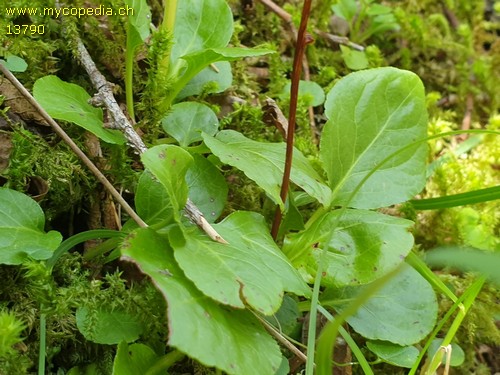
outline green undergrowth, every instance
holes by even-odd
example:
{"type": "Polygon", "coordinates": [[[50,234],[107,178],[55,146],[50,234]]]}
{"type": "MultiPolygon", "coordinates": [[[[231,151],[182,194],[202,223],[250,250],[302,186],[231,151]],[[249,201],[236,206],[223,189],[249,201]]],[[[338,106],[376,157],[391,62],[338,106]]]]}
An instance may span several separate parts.
{"type": "MultiPolygon", "coordinates": [[[[1,266],[0,275],[8,284],[2,289],[0,311],[8,310],[10,315],[16,317],[18,325],[24,325],[27,331],[32,333],[11,350],[10,360],[3,357],[0,363],[0,373],[10,374],[15,373],[23,374],[32,371],[38,351],[38,317],[41,312],[47,315],[48,358],[53,367],[54,373],[58,368],[68,370],[73,367],[88,362],[94,363],[103,375],[111,372],[115,351],[108,346],[96,344],[86,340],[78,331],[75,316],[77,309],[84,307],[93,312],[103,309],[119,310],[142,317],[141,324],[144,330],[140,341],[162,353],[164,343],[166,327],[164,317],[165,305],[161,297],[151,284],[139,281],[134,283],[132,287],[116,266],[108,265],[102,278],[95,278],[96,274],[102,272],[95,265],[85,263],[77,252],[64,256],[50,275],[42,263],[35,262],[27,263],[20,270],[10,266],[1,266]]],[[[132,267],[128,270],[142,278],[132,267]]],[[[91,322],[95,317],[91,314],[86,318],[91,322]]]]}
{"type": "MultiPolygon", "coordinates": [[[[376,178],[396,184],[395,194],[403,191],[401,199],[393,199],[392,192],[369,197],[371,185],[350,197],[365,170],[342,169],[352,161],[342,157],[356,148],[341,149],[354,138],[347,126],[334,135],[331,127],[347,125],[352,118],[335,119],[339,110],[355,104],[340,100],[361,84],[348,74],[384,83],[400,80],[419,88],[413,115],[419,119],[421,136],[425,137],[425,110],[429,111],[428,136],[460,129],[468,101],[473,100],[471,128],[499,131],[498,100],[500,45],[494,38],[498,25],[484,18],[484,1],[434,3],[399,0],[377,9],[371,1],[321,1],[314,5],[308,29],[316,40],[306,51],[313,86],[305,86],[298,99],[295,147],[302,164],[292,182],[292,200],[282,202],[277,191],[283,167],[273,158],[283,137],[274,126],[264,123],[262,104],[270,96],[288,116],[290,99],[287,93],[292,73],[293,44],[285,22],[259,2],[229,1],[234,19],[233,33],[207,46],[191,46],[186,26],[180,36],[167,27],[160,1],[150,1],[151,17],[137,21],[144,31],[133,52],[131,72],[126,67],[127,32],[134,28],[125,17],[69,19],[63,22],[37,17],[28,21],[47,25],[48,37],[0,38],[0,58],[8,51],[26,60],[30,70],[15,75],[29,88],[42,76],[56,75],[66,83],[77,83],[91,96],[95,91],[80,65],[74,63],[71,35],[81,36],[99,68],[114,85],[113,91],[119,103],[133,102],[135,126],[150,150],[142,158],[124,145],[101,142],[103,156],[92,158],[151,228],[140,228],[124,214],[122,238],[102,239],[91,253],[79,242],[59,259],[28,252],[36,260],[8,258],[0,267],[0,332],[0,375],[37,373],[39,355],[46,360],[46,374],[118,374],[124,364],[135,364],[128,356],[148,359],[146,368],[177,374],[245,373],[234,365],[251,366],[257,356],[270,375],[285,354],[282,366],[293,355],[268,335],[258,319],[277,313],[277,329],[294,326],[297,336],[297,324],[316,302],[309,292],[316,277],[323,275],[320,299],[338,318],[368,286],[379,300],[377,281],[414,251],[423,258],[427,250],[443,245],[462,245],[493,252],[500,252],[500,214],[497,201],[418,212],[406,201],[416,194],[422,199],[451,195],[500,185],[500,143],[496,134],[476,134],[430,139],[427,152],[422,143],[397,155],[402,163],[415,163],[421,190],[405,187],[406,173],[376,178]],[[188,196],[197,204],[210,202],[202,211],[230,243],[231,257],[222,265],[226,247],[208,239],[186,220],[181,210],[188,196]],[[331,20],[339,5],[365,4],[351,20],[346,36],[365,49],[354,53],[316,34],[316,28],[334,34],[340,26],[331,20]],[[371,248],[373,243],[383,244],[386,263],[371,265],[371,254],[350,258],[343,255],[347,248],[371,248]],[[185,93],[179,78],[197,64],[203,65],[200,75],[216,76],[185,93]],[[285,223],[275,242],[268,234],[277,204],[286,207],[285,223]],[[316,136],[327,129],[320,148],[311,133],[309,108],[313,104],[316,136]],[[125,338],[116,339],[111,331],[91,329],[111,321],[125,338]],[[301,309],[277,310],[283,296],[300,304],[301,309]],[[179,56],[206,53],[186,68],[179,56]],[[376,29],[379,14],[389,15],[389,29],[376,29]],[[455,29],[442,12],[445,6],[460,23],[455,29]],[[170,60],[175,41],[192,49],[180,51],[170,60]],[[175,122],[195,128],[181,133],[170,122],[175,122]],[[132,98],[126,88],[127,74],[132,74],[132,98]],[[217,52],[216,68],[204,65],[217,52]],[[395,66],[412,72],[386,68],[375,71],[364,69],[395,66]],[[44,354],[39,350],[42,337],[46,340],[44,354]],[[255,165],[244,159],[257,154],[255,165]],[[201,106],[210,119],[197,114],[201,106]],[[258,344],[259,356],[249,354],[258,344]],[[335,238],[331,227],[343,234],[335,238]],[[333,189],[336,201],[329,201],[333,189]],[[239,99],[228,104],[227,97],[239,99]],[[162,163],[170,163],[166,173],[162,163]],[[275,175],[263,177],[271,169],[275,175]]],[[[30,230],[48,241],[58,242],[53,227],[65,234],[73,231],[60,225],[85,230],[88,210],[101,187],[70,149],[53,134],[17,124],[9,130],[14,148],[2,176],[7,182],[4,187],[27,193],[30,178],[39,177],[50,187],[40,203],[47,221],[30,230]]],[[[481,345],[500,345],[498,291],[494,284],[486,283],[458,329],[449,319],[436,336],[443,339],[449,331],[465,354],[465,362],[454,373],[489,373],[475,353],[481,345]]],[[[438,322],[456,305],[438,279],[457,297],[469,292],[478,278],[473,274],[445,268],[436,272],[433,287],[412,269],[407,277],[412,283],[424,282],[427,300],[416,292],[436,313],[438,322]]],[[[386,363],[365,345],[386,340],[422,351],[428,336],[382,335],[373,331],[351,334],[376,375],[408,373],[396,364],[386,363]]],[[[64,128],[85,152],[89,152],[82,129],[63,120],[64,128]]],[[[291,14],[296,28],[300,19],[300,1],[275,1],[291,14]]],[[[354,374],[368,373],[356,355],[351,358],[354,374]]],[[[389,155],[390,141],[370,156],[372,160],[389,155]]],[[[410,293],[388,281],[393,293],[406,299],[410,293]]],[[[131,1],[105,0],[102,5],[116,8],[131,1]]],[[[0,27],[25,21],[0,17],[0,27]]],[[[41,3],[14,0],[11,6],[37,6],[41,3]]],[[[369,328],[375,329],[383,320],[374,320],[369,328]]],[[[376,164],[366,167],[377,176],[376,164]]],[[[354,318],[347,322],[358,329],[354,318]]],[[[425,322],[435,324],[432,315],[425,322]]]]}
{"type": "MultiPolygon", "coordinates": [[[[461,141],[454,139],[451,143],[442,141],[434,142],[431,148],[434,154],[444,155],[445,160],[436,168],[426,187],[425,198],[448,195],[500,185],[500,175],[497,170],[500,162],[500,149],[498,139],[493,135],[484,135],[477,138],[477,145],[468,152],[458,155],[452,151],[458,147],[461,141]]],[[[500,251],[500,215],[496,200],[479,204],[433,211],[424,211],[419,215],[418,226],[419,233],[428,241],[441,245],[452,242],[458,239],[464,244],[478,248],[500,251]]],[[[435,133],[452,130],[454,126],[451,122],[437,118],[431,122],[430,132],[435,133]]],[[[499,130],[500,124],[498,116],[493,116],[485,127],[490,130],[499,130]]],[[[469,138],[469,142],[475,140],[469,138]]]]}

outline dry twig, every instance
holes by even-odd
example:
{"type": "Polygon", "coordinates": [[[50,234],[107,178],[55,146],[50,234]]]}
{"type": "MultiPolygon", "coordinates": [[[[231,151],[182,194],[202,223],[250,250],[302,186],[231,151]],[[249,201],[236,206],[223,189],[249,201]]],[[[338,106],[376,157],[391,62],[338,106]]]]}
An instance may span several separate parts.
{"type": "Polygon", "coordinates": [[[318,35],[327,40],[333,43],[345,45],[353,49],[360,51],[364,51],[365,47],[349,40],[349,38],[342,36],[332,34],[316,29],[315,30],[315,31],[318,35]]]}
{"type": "MultiPolygon", "coordinates": [[[[113,127],[122,131],[129,143],[139,154],[145,152],[147,148],[125,115],[115,99],[110,85],[99,71],[96,66],[87,50],[79,38],[77,44],[78,57],[80,62],[87,72],[94,86],[98,91],[99,98],[107,109],[114,121],[113,127]]],[[[186,215],[191,221],[197,225],[213,240],[222,243],[228,243],[215,230],[205,218],[203,214],[193,202],[188,199],[184,211],[186,215]]]]}
{"type": "Polygon", "coordinates": [[[95,165],[66,133],[54,120],[39,104],[34,98],[10,71],[0,63],[0,70],[5,76],[34,107],[50,125],[54,130],[69,146],[72,150],[84,163],[117,201],[137,224],[142,227],[146,227],[147,225],[137,214],[123,198],[120,194],[109,181],[95,165]]]}

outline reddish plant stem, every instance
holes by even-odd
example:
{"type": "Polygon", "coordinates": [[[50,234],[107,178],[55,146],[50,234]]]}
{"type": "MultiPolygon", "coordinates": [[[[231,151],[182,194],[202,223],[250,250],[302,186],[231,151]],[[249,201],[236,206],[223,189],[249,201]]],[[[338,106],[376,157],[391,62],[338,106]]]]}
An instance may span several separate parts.
{"type": "MultiPolygon", "coordinates": [[[[293,71],[292,75],[290,99],[289,118],[289,126],[286,143],[286,149],[285,164],[280,194],[281,199],[285,204],[287,197],[289,188],[290,176],[292,164],[294,137],[296,119],[296,115],[298,99],[298,91],[302,68],[302,63],[306,45],[313,42],[312,37],[306,33],[307,26],[312,0],[305,0],[302,11],[302,15],[298,33],[293,65],[293,71]]],[[[276,240],[282,219],[282,213],[279,206],[276,209],[274,220],[271,232],[272,237],[276,240]]]]}

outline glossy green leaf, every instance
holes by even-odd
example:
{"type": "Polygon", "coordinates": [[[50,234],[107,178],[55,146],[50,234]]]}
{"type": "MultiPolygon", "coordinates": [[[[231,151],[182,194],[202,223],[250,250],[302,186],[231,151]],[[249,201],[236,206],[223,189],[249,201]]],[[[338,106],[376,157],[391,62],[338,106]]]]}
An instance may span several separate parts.
{"type": "Polygon", "coordinates": [[[127,47],[134,49],[145,41],[150,34],[151,12],[146,0],[125,0],[125,4],[134,10],[127,15],[128,28],[127,31],[127,47]]]}
{"type": "Polygon", "coordinates": [[[219,124],[216,114],[208,106],[201,103],[193,102],[182,102],[174,105],[169,113],[162,121],[163,129],[170,135],[175,138],[182,147],[186,147],[192,143],[203,140],[201,134],[203,132],[212,135],[216,134],[219,124]]]}
{"type": "Polygon", "coordinates": [[[230,63],[226,61],[221,61],[213,64],[214,67],[208,67],[202,70],[183,87],[175,99],[178,101],[190,96],[204,94],[210,94],[221,93],[231,87],[233,77],[230,63]]]}
{"type": "Polygon", "coordinates": [[[211,64],[223,61],[233,61],[241,59],[245,57],[260,56],[266,55],[275,52],[269,49],[251,48],[213,48],[197,51],[181,57],[184,63],[180,62],[178,68],[178,78],[172,87],[172,91],[170,95],[175,98],[178,94],[194,77],[211,64]]]}
{"type": "Polygon", "coordinates": [[[9,71],[14,72],[22,72],[26,71],[28,65],[27,64],[25,60],[18,56],[10,54],[6,54],[5,56],[5,60],[1,59],[0,60],[0,64],[4,65],[9,71]]]}
{"type": "Polygon", "coordinates": [[[347,67],[352,70],[360,70],[368,68],[369,64],[365,51],[358,51],[346,46],[340,45],[342,57],[347,67]]]}
{"type": "Polygon", "coordinates": [[[359,210],[347,210],[341,219],[329,244],[325,244],[331,233],[333,224],[338,220],[339,210],[327,213],[317,220],[303,232],[290,235],[286,238],[283,251],[296,267],[304,267],[309,273],[314,275],[324,247],[328,247],[324,269],[323,284],[335,286],[367,284],[395,269],[404,259],[411,250],[414,241],[413,237],[408,231],[409,227],[413,225],[411,221],[371,211],[359,210]]]}
{"type": "MultiPolygon", "coordinates": [[[[302,98],[307,99],[307,103],[312,106],[318,106],[324,103],[325,99],[325,94],[323,88],[316,83],[317,82],[300,80],[299,85],[299,91],[298,93],[299,97],[304,97],[302,98]]],[[[282,97],[289,100],[290,94],[291,83],[289,81],[285,86],[282,92],[282,97]]]]}
{"type": "Polygon", "coordinates": [[[187,200],[188,194],[188,189],[185,177],[187,171],[193,161],[192,157],[188,152],[177,146],[171,145],[160,145],[149,149],[141,155],[141,159],[144,164],[153,174],[165,188],[169,198],[172,207],[174,211],[174,216],[176,220],[180,220],[179,212],[184,206],[187,200]]]}
{"type": "MultiPolygon", "coordinates": [[[[207,366],[215,366],[229,374],[254,374],[273,375],[280,366],[282,356],[276,342],[271,338],[253,315],[248,310],[238,310],[223,306],[201,293],[190,280],[186,278],[174,259],[167,241],[148,228],[141,228],[132,233],[125,241],[122,250],[123,255],[136,263],[145,274],[149,275],[156,286],[164,296],[168,305],[169,335],[168,344],[183,352],[207,366]],[[257,355],[259,360],[255,361],[257,355]]],[[[202,271],[207,274],[207,267],[202,271]]],[[[213,275],[215,280],[215,269],[213,275]]]]}
{"type": "MultiPolygon", "coordinates": [[[[462,348],[458,344],[452,343],[451,345],[451,349],[450,366],[458,366],[462,365],[465,359],[465,354],[462,348]]],[[[443,340],[444,339],[434,339],[429,346],[428,353],[432,358],[439,349],[443,340]]],[[[442,359],[442,363],[445,364],[447,360],[447,355],[445,354],[442,359]]]]}
{"type": "Polygon", "coordinates": [[[214,225],[215,230],[230,244],[221,244],[212,240],[196,228],[190,231],[186,231],[184,238],[171,238],[171,243],[175,250],[174,255],[184,272],[204,294],[224,304],[240,308],[244,308],[246,303],[267,316],[277,311],[282,302],[284,292],[288,291],[300,295],[308,295],[311,291],[277,246],[270,235],[269,230],[263,217],[256,213],[241,211],[232,214],[219,223],[214,225]]]}
{"type": "Polygon", "coordinates": [[[382,341],[368,341],[366,344],[369,350],[375,354],[381,359],[386,362],[399,367],[411,368],[417,359],[419,354],[419,350],[414,346],[401,346],[390,342],[382,341]]]}
{"type": "Polygon", "coordinates": [[[149,225],[160,223],[164,223],[167,224],[174,221],[174,217],[173,208],[168,195],[165,189],[159,181],[154,178],[147,169],[140,177],[137,185],[135,197],[135,207],[138,215],[149,225]]]}
{"type": "Polygon", "coordinates": [[[39,104],[54,118],[74,123],[94,134],[101,139],[106,142],[114,144],[125,144],[125,137],[118,131],[103,128],[103,115],[101,109],[92,106],[87,102],[91,97],[83,88],[75,84],[68,83],[63,81],[56,76],[47,76],[37,80],[34,85],[33,90],[33,95],[39,104]]]}
{"type": "Polygon", "coordinates": [[[190,0],[184,0],[178,2],[175,26],[174,29],[174,43],[171,53],[171,58],[174,62],[179,58],[193,52],[209,48],[217,48],[226,47],[229,42],[233,32],[233,16],[230,8],[225,0],[212,0],[208,1],[190,0]]]}
{"type": "MultiPolygon", "coordinates": [[[[274,202],[284,207],[280,197],[280,187],[284,168],[285,148],[285,143],[269,143],[257,142],[247,138],[238,132],[230,130],[223,130],[214,137],[203,134],[205,143],[220,160],[243,171],[246,175],[264,189],[274,202]]],[[[309,162],[298,150],[294,149],[291,177],[291,181],[299,186],[322,204],[328,204],[331,192],[323,182],[321,177],[314,169],[309,162]]]]}
{"type": "Polygon", "coordinates": [[[358,5],[356,1],[354,0],[341,0],[336,3],[337,4],[331,6],[332,9],[336,15],[346,20],[347,21],[352,21],[358,12],[358,5]]]}
{"type": "MultiPolygon", "coordinates": [[[[392,278],[379,290],[367,300],[357,312],[346,319],[350,326],[358,333],[371,340],[383,340],[404,346],[413,344],[423,339],[433,328],[436,322],[438,306],[436,296],[430,284],[416,271],[406,264],[400,272],[392,278]]],[[[325,292],[323,298],[328,299],[322,303],[333,307],[340,312],[349,305],[349,300],[353,298],[365,288],[370,286],[361,286],[359,287],[349,287],[325,292]]]]}
{"type": "Polygon", "coordinates": [[[110,345],[117,344],[123,341],[128,342],[132,342],[138,339],[143,330],[143,326],[138,317],[116,309],[112,311],[101,310],[91,311],[86,307],[79,307],[76,312],[76,322],[79,330],[87,340],[97,343],[110,345]]]}
{"type": "Polygon", "coordinates": [[[223,210],[228,196],[228,187],[225,179],[219,170],[209,161],[205,158],[199,155],[193,155],[194,162],[186,173],[186,179],[189,189],[189,197],[194,204],[199,208],[209,222],[213,222],[219,217],[223,210]]]}
{"type": "Polygon", "coordinates": [[[125,342],[121,342],[118,346],[117,352],[113,364],[113,375],[129,375],[146,374],[149,369],[157,362],[159,358],[151,348],[143,344],[133,344],[129,345],[125,342]]]}
{"type": "Polygon", "coordinates": [[[40,260],[49,259],[62,241],[62,237],[60,233],[55,231],[45,232],[45,217],[43,212],[39,205],[31,198],[19,192],[5,188],[0,188],[0,264],[17,265],[30,258],[40,260]]]}
{"type": "Polygon", "coordinates": [[[349,196],[364,177],[390,155],[426,137],[427,116],[423,84],[414,73],[393,68],[377,68],[349,74],[338,82],[327,96],[324,113],[329,117],[322,134],[320,156],[333,190],[333,205],[347,205],[357,208],[378,208],[406,201],[421,191],[425,183],[426,145],[422,144],[407,148],[390,159],[365,182],[352,201],[348,202],[349,196]]]}

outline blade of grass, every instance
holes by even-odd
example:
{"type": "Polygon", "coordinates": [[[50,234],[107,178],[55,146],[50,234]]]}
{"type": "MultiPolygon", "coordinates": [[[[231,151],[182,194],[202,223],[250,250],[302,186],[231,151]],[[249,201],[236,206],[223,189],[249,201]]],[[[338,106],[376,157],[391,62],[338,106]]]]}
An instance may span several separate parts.
{"type": "Polygon", "coordinates": [[[419,354],[408,375],[415,375],[420,365],[420,363],[425,355],[432,342],[436,337],[443,327],[448,321],[451,317],[457,308],[463,307],[462,302],[467,296],[470,290],[466,290],[456,301],[450,308],[439,322],[435,327],[431,334],[428,336],[427,341],[422,349],[419,354]]]}
{"type": "Polygon", "coordinates": [[[73,236],[62,242],[59,246],[55,251],[52,257],[48,260],[46,264],[49,269],[52,269],[59,258],[65,253],[77,245],[83,242],[90,240],[104,238],[116,238],[125,237],[124,233],[112,230],[100,229],[95,230],[91,230],[79,233],[73,236]]]}
{"type": "MultiPolygon", "coordinates": [[[[480,277],[469,287],[470,293],[465,298],[463,303],[464,309],[459,309],[457,315],[454,320],[441,344],[441,347],[446,347],[450,345],[458,330],[461,325],[463,320],[482,288],[485,282],[485,277],[480,277]]],[[[435,372],[441,364],[444,351],[438,350],[432,359],[425,374],[430,375],[434,374],[435,372]]]]}
{"type": "MultiPolygon", "coordinates": [[[[358,361],[365,374],[370,375],[374,374],[368,362],[359,347],[346,329],[339,325],[339,331],[341,335],[348,345],[358,361]]],[[[330,321],[334,321],[335,319],[322,305],[318,306],[318,311],[330,321]]]]}
{"type": "Polygon", "coordinates": [[[435,198],[433,198],[418,200],[410,200],[410,202],[416,210],[429,210],[447,208],[490,201],[500,199],[500,186],[491,187],[462,193],[435,198]]]}
{"type": "Polygon", "coordinates": [[[317,353],[317,375],[328,375],[332,374],[332,363],[331,359],[336,337],[341,326],[347,318],[352,315],[376,292],[380,289],[393,277],[401,271],[401,265],[395,269],[369,285],[356,297],[350,305],[344,310],[332,321],[327,324],[322,331],[318,340],[317,353]]]}
{"type": "Polygon", "coordinates": [[[439,279],[421,258],[417,257],[419,256],[413,252],[410,252],[405,261],[410,265],[426,279],[429,283],[442,292],[452,301],[455,302],[458,300],[457,296],[439,279]]]}
{"type": "MultiPolygon", "coordinates": [[[[46,348],[46,317],[45,313],[41,313],[40,316],[40,321],[39,344],[39,356],[38,371],[38,375],[45,375],[46,348]]],[[[40,309],[43,310],[43,304],[40,309]]]]}

